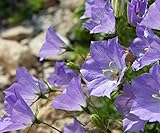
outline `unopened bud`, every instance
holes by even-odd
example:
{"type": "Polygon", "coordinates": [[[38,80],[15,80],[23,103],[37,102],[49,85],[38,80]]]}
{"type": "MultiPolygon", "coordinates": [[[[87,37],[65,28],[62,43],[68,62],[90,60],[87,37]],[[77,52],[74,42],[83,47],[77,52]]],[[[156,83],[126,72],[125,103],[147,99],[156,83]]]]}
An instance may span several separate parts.
{"type": "Polygon", "coordinates": [[[80,67],[73,62],[69,62],[66,64],[69,69],[76,70],[80,70],[80,67]]]}
{"type": "Polygon", "coordinates": [[[132,53],[132,52],[127,49],[125,51],[126,58],[125,59],[126,63],[131,63],[132,65],[133,61],[134,63],[135,57],[132,53]]]}
{"type": "Polygon", "coordinates": [[[91,123],[97,127],[102,127],[102,121],[99,115],[95,114],[92,114],[90,117],[91,123]]]}
{"type": "Polygon", "coordinates": [[[127,2],[127,0],[112,0],[111,3],[114,10],[115,16],[118,17],[122,16],[124,14],[125,10],[125,6],[127,2]]]}

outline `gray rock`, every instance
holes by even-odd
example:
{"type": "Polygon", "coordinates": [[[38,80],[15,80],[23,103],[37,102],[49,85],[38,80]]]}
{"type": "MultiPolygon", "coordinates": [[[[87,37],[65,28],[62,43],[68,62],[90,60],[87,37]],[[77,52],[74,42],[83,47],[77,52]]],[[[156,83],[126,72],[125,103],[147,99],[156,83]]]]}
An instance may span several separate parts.
{"type": "Polygon", "coordinates": [[[32,21],[34,25],[37,30],[41,30],[44,31],[48,29],[48,27],[54,24],[55,18],[54,19],[53,14],[49,14],[43,13],[45,14],[41,14],[37,16],[38,15],[33,16],[32,21]]]}
{"type": "Polygon", "coordinates": [[[19,41],[25,38],[32,36],[34,32],[34,28],[31,26],[25,26],[27,27],[23,26],[18,26],[5,30],[1,31],[0,37],[2,37],[4,39],[15,40],[19,41]]]}
{"type": "Polygon", "coordinates": [[[3,104],[0,103],[0,116],[3,116],[4,115],[3,104]]]}
{"type": "Polygon", "coordinates": [[[31,51],[31,53],[37,57],[38,57],[38,56],[40,49],[42,46],[45,39],[45,34],[47,33],[43,32],[39,34],[32,39],[29,43],[29,47],[31,51]]]}
{"type": "Polygon", "coordinates": [[[11,75],[15,75],[15,71],[16,67],[18,64],[18,60],[20,60],[21,54],[28,50],[28,47],[27,46],[23,46],[19,43],[17,41],[13,41],[9,40],[0,39],[0,66],[1,67],[3,72],[4,72],[5,75],[6,73],[11,75]]]}
{"type": "Polygon", "coordinates": [[[74,25],[72,13],[69,9],[60,9],[58,10],[57,10],[54,16],[54,22],[55,28],[58,33],[63,36],[67,36],[66,35],[70,30],[71,32],[71,30],[74,25]]]}
{"type": "Polygon", "coordinates": [[[32,38],[26,38],[22,40],[19,42],[23,45],[28,45],[31,39],[32,38]]]}
{"type": "Polygon", "coordinates": [[[44,79],[47,80],[47,78],[50,78],[48,77],[52,74],[50,73],[53,73],[54,69],[53,67],[47,67],[49,68],[45,68],[43,71],[44,75],[44,79]]]}
{"type": "MultiPolygon", "coordinates": [[[[0,91],[1,91],[5,89],[4,86],[8,85],[9,81],[10,83],[9,79],[9,75],[0,75],[0,91]]],[[[0,92],[0,103],[2,100],[2,96],[1,98],[2,94],[0,92]]]]}
{"type": "Polygon", "coordinates": [[[52,25],[57,32],[61,35],[66,37],[66,34],[71,31],[72,27],[74,26],[75,22],[72,15],[73,15],[72,11],[66,8],[57,8],[57,10],[54,9],[54,8],[49,12],[53,12],[52,13],[48,13],[48,11],[44,13],[39,15],[40,16],[33,16],[32,20],[34,25],[35,29],[45,31],[49,28],[48,27],[52,25]]]}
{"type": "Polygon", "coordinates": [[[60,0],[61,5],[63,8],[74,9],[80,5],[82,5],[83,4],[85,0],[60,0]]]}
{"type": "MultiPolygon", "coordinates": [[[[42,46],[44,41],[45,41],[46,35],[47,30],[44,32],[42,32],[33,38],[29,43],[29,47],[31,51],[31,53],[37,57],[39,57],[39,52],[42,46]]],[[[48,59],[55,60],[62,60],[64,57],[62,55],[58,55],[58,56],[51,57],[48,59]]],[[[61,39],[67,44],[69,44],[69,40],[67,38],[63,37],[59,34],[57,35],[60,36],[61,39]]]]}

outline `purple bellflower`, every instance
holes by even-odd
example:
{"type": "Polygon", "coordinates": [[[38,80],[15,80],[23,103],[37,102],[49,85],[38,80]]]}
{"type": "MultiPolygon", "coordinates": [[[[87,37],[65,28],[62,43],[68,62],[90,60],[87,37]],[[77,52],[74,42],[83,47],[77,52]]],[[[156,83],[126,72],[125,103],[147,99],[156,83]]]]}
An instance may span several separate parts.
{"type": "Polygon", "coordinates": [[[18,82],[13,83],[9,88],[4,91],[4,94],[5,92],[6,96],[13,95],[13,94],[15,90],[19,92],[19,93],[23,98],[28,105],[31,105],[40,95],[45,93],[46,91],[47,93],[47,90],[44,84],[39,80],[31,75],[30,74],[24,67],[20,67],[22,68],[17,68],[16,73],[16,81],[18,82]]]}
{"type": "Polygon", "coordinates": [[[82,127],[78,121],[74,120],[74,123],[72,123],[68,125],[67,124],[64,128],[64,133],[85,133],[85,129],[82,127]]]}
{"type": "Polygon", "coordinates": [[[134,115],[130,115],[130,117],[128,118],[123,119],[122,123],[123,121],[123,126],[124,132],[129,131],[135,132],[140,131],[144,131],[145,123],[146,125],[147,121],[142,120],[138,118],[138,117],[134,115]]]}
{"type": "Polygon", "coordinates": [[[41,49],[40,48],[39,56],[41,61],[44,59],[49,57],[49,56],[61,54],[64,50],[63,47],[64,49],[64,44],[65,44],[59,37],[55,32],[53,28],[51,27],[49,27],[46,35],[46,40],[43,45],[41,49]]]}
{"type": "Polygon", "coordinates": [[[140,24],[150,28],[153,29],[160,30],[160,0],[156,0],[149,8],[147,13],[140,24]]]}
{"type": "Polygon", "coordinates": [[[104,0],[87,0],[85,4],[85,11],[83,15],[82,17],[81,15],[81,19],[90,18],[91,16],[91,9],[92,7],[96,8],[101,7],[103,8],[105,5],[105,4],[104,0]]]}
{"type": "Polygon", "coordinates": [[[155,62],[160,59],[160,38],[153,33],[151,29],[147,28],[144,26],[140,26],[138,25],[136,29],[137,35],[138,37],[135,39],[133,41],[130,46],[130,49],[134,55],[135,55],[137,59],[133,62],[132,67],[133,69],[138,70],[144,67],[145,66],[149,65],[155,62]]]}
{"type": "Polygon", "coordinates": [[[135,97],[133,92],[133,88],[129,84],[125,84],[124,89],[123,95],[122,93],[117,99],[116,98],[115,105],[119,113],[124,117],[125,117],[123,121],[123,125],[124,131],[130,131],[134,132],[139,131],[143,131],[145,125],[147,121],[142,120],[138,118],[138,117],[133,114],[130,113],[131,108],[133,104],[135,97]]]}
{"type": "Polygon", "coordinates": [[[120,83],[120,82],[123,77],[124,73],[126,69],[125,58],[125,52],[123,48],[118,42],[118,38],[114,38],[107,41],[95,41],[91,42],[91,46],[90,51],[91,58],[86,61],[83,65],[81,71],[82,74],[87,81],[87,88],[89,92],[90,95],[99,96],[105,96],[110,97],[111,92],[116,89],[120,83]]]}
{"type": "Polygon", "coordinates": [[[134,90],[134,94],[135,98],[130,112],[138,117],[142,120],[152,122],[156,122],[156,121],[160,122],[160,85],[160,66],[159,64],[155,64],[150,70],[150,72],[148,73],[143,74],[133,79],[132,84],[132,86],[134,90]]]}
{"type": "Polygon", "coordinates": [[[81,111],[83,110],[82,107],[86,108],[86,99],[83,92],[81,85],[81,82],[79,77],[73,77],[73,78],[66,89],[64,90],[62,94],[56,97],[53,101],[52,106],[56,109],[60,109],[70,111],[81,111]]]}
{"type": "Polygon", "coordinates": [[[90,33],[114,33],[115,31],[115,18],[113,8],[112,9],[111,4],[109,0],[108,0],[105,5],[104,7],[92,7],[91,10],[91,16],[90,20],[84,23],[85,29],[86,27],[89,31],[90,29],[90,33]]]}
{"type": "Polygon", "coordinates": [[[136,23],[140,23],[142,20],[145,14],[147,7],[147,0],[130,0],[132,1],[128,3],[128,23],[133,26],[135,26],[138,24],[136,23]]]}
{"type": "Polygon", "coordinates": [[[73,77],[77,77],[78,75],[79,74],[75,71],[71,69],[67,68],[66,64],[64,63],[66,62],[62,62],[63,61],[59,62],[56,62],[55,69],[54,73],[52,74],[51,75],[48,79],[48,82],[52,85],[56,87],[64,87],[65,89],[66,85],[67,87],[73,77]]]}
{"type": "Polygon", "coordinates": [[[26,127],[27,126],[28,126],[34,123],[35,119],[35,117],[33,113],[29,107],[22,98],[16,91],[14,94],[9,96],[5,98],[5,102],[4,105],[5,107],[6,115],[5,115],[1,118],[0,119],[0,132],[5,132],[18,130],[26,127]]]}

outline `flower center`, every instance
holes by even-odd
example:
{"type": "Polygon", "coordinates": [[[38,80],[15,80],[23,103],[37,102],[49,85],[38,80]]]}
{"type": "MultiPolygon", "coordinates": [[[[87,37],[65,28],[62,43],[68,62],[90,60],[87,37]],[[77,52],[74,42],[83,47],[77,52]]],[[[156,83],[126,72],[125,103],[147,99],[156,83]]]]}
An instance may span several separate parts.
{"type": "Polygon", "coordinates": [[[109,64],[109,69],[102,69],[102,71],[105,76],[109,75],[112,80],[114,80],[114,79],[119,77],[119,73],[120,74],[118,69],[117,69],[115,64],[112,60],[109,64]],[[111,74],[110,75],[110,73],[111,73],[111,74]]]}
{"type": "Polygon", "coordinates": [[[147,47],[143,49],[145,50],[144,51],[146,52],[150,49],[147,47]]]}
{"type": "Polygon", "coordinates": [[[156,99],[160,100],[160,92],[159,90],[159,94],[152,94],[152,97],[156,99]]]}

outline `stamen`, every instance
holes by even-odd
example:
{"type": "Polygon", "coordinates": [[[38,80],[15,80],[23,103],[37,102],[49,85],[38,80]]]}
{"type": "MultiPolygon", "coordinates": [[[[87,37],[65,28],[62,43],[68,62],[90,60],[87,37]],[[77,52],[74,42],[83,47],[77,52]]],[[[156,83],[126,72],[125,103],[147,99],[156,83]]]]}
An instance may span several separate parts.
{"type": "Polygon", "coordinates": [[[152,97],[156,99],[159,99],[160,101],[160,95],[154,94],[152,94],[152,97]]]}
{"type": "Polygon", "coordinates": [[[145,48],[144,49],[145,52],[149,50],[149,48],[147,47],[145,48]]]}
{"type": "Polygon", "coordinates": [[[109,64],[109,68],[113,70],[113,68],[114,62],[112,60],[109,64]]]}
{"type": "Polygon", "coordinates": [[[114,61],[111,61],[109,64],[109,69],[103,69],[102,71],[104,75],[107,75],[110,71],[111,75],[111,79],[112,77],[113,79],[119,76],[119,74],[118,70],[115,69],[115,66],[114,61]]]}
{"type": "Polygon", "coordinates": [[[106,74],[110,72],[112,73],[113,71],[109,69],[103,69],[102,71],[104,75],[108,75],[106,74]]]}

